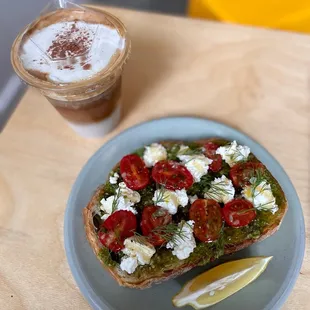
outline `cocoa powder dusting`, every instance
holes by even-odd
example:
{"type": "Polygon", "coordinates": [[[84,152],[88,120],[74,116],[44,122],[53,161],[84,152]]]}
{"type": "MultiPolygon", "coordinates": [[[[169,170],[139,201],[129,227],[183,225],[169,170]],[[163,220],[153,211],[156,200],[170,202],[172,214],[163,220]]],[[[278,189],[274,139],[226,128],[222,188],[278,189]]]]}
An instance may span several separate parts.
{"type": "Polygon", "coordinates": [[[78,56],[82,56],[80,65],[82,66],[84,70],[89,70],[91,66],[85,62],[86,58],[85,55],[91,46],[92,42],[93,41],[89,32],[87,29],[83,29],[78,27],[75,22],[74,22],[69,29],[67,27],[63,27],[63,31],[59,33],[55,36],[55,40],[53,40],[51,46],[47,50],[48,55],[55,60],[71,58],[70,63],[65,65],[60,69],[67,69],[72,70],[75,68],[71,66],[77,62],[76,57],[78,56]]]}
{"type": "Polygon", "coordinates": [[[74,68],[74,67],[70,65],[66,65],[62,67],[65,69],[73,70],[74,68]]]}
{"type": "Polygon", "coordinates": [[[90,70],[91,68],[91,64],[85,64],[84,66],[83,64],[83,69],[86,70],[90,70]]]}

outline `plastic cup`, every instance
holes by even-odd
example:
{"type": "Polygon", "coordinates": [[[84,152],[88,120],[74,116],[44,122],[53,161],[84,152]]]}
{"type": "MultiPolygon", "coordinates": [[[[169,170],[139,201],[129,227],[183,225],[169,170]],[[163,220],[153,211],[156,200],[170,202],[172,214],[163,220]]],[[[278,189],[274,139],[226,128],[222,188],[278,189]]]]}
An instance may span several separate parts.
{"type": "Polygon", "coordinates": [[[12,65],[19,77],[29,85],[38,89],[52,104],[74,130],[79,134],[86,137],[101,137],[111,131],[119,122],[121,105],[121,89],[123,69],[130,52],[131,44],[124,24],[116,17],[105,11],[86,8],[67,2],[62,7],[55,7],[55,2],[19,34],[13,44],[11,52],[12,65]]]}

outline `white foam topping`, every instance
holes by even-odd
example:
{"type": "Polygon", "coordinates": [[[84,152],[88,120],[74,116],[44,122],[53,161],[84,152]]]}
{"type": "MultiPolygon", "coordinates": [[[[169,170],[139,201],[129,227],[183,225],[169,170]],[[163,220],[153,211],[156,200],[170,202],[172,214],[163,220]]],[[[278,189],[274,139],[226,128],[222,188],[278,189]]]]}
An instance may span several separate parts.
{"type": "Polygon", "coordinates": [[[25,69],[30,70],[35,70],[47,74],[48,79],[54,82],[63,83],[75,82],[87,79],[98,73],[106,67],[117,50],[122,50],[125,45],[125,39],[121,37],[117,30],[102,24],[89,24],[82,21],[72,22],[61,22],[50,25],[45,28],[35,31],[26,41],[23,46],[20,57],[25,69]]]}

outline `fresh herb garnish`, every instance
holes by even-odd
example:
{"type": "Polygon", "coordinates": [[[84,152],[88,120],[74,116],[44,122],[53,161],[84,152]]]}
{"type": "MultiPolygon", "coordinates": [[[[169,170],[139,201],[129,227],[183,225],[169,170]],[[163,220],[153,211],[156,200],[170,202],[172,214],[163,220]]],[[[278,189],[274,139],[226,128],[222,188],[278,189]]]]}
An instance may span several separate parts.
{"type": "Polygon", "coordinates": [[[155,196],[154,197],[153,202],[154,200],[154,205],[156,206],[160,203],[164,203],[168,198],[169,197],[169,193],[167,193],[167,190],[166,190],[164,185],[158,186],[160,185],[156,184],[156,189],[157,191],[155,196]]]}
{"type": "Polygon", "coordinates": [[[144,236],[137,232],[134,233],[141,241],[144,240],[144,242],[149,242],[149,240],[151,240],[153,235],[157,235],[158,236],[164,240],[164,244],[171,242],[174,246],[178,245],[180,239],[183,241],[187,241],[187,237],[185,232],[182,230],[185,225],[187,225],[191,227],[188,223],[184,221],[180,226],[178,224],[172,223],[165,225],[155,227],[152,231],[151,231],[149,236],[144,236]]]}
{"type": "MultiPolygon", "coordinates": [[[[253,202],[255,198],[260,195],[265,191],[269,191],[270,189],[270,187],[266,180],[266,179],[264,175],[264,170],[260,168],[254,171],[252,176],[250,177],[250,181],[252,189],[251,188],[252,194],[252,200],[253,202]],[[262,182],[264,184],[261,186],[262,182]]],[[[261,204],[255,208],[268,210],[269,209],[265,207],[268,205],[273,204],[273,200],[270,200],[270,201],[264,204],[261,204]]]]}
{"type": "Polygon", "coordinates": [[[169,149],[167,149],[167,159],[177,161],[179,161],[178,155],[187,155],[191,156],[195,155],[202,154],[202,149],[200,145],[198,144],[191,143],[187,143],[184,145],[188,148],[181,150],[181,145],[179,144],[175,144],[169,149]]]}
{"type": "Polygon", "coordinates": [[[237,163],[245,162],[247,161],[247,157],[237,148],[235,152],[233,154],[229,155],[231,161],[234,162],[239,162],[237,163]]]}
{"type": "Polygon", "coordinates": [[[113,199],[112,206],[112,210],[111,214],[115,212],[117,209],[119,201],[119,199],[121,195],[121,191],[119,188],[116,192],[116,196],[115,194],[113,199]]]}
{"type": "Polygon", "coordinates": [[[199,155],[203,155],[202,152],[201,148],[195,149],[185,148],[187,149],[184,149],[178,152],[178,155],[185,155],[190,156],[199,155]]]}
{"type": "Polygon", "coordinates": [[[217,201],[221,200],[223,196],[231,194],[231,192],[230,190],[225,188],[226,184],[227,185],[225,181],[221,181],[215,184],[212,184],[210,188],[205,192],[205,197],[211,199],[213,199],[217,201]]]}
{"type": "Polygon", "coordinates": [[[187,160],[183,158],[181,161],[185,166],[190,162],[194,160],[200,159],[201,160],[205,160],[205,157],[203,153],[202,152],[202,148],[191,149],[187,147],[180,151],[179,150],[178,156],[188,156],[187,159],[187,160]]]}
{"type": "MultiPolygon", "coordinates": [[[[250,182],[251,194],[251,198],[253,204],[256,197],[257,197],[266,191],[270,191],[269,185],[265,177],[265,172],[263,168],[259,168],[250,173],[249,182],[250,182]]],[[[263,204],[261,204],[255,207],[254,210],[257,209],[267,211],[271,211],[270,205],[271,205],[275,204],[272,198],[271,200],[263,204]]]]}
{"type": "Polygon", "coordinates": [[[168,213],[166,211],[164,208],[159,208],[159,209],[155,211],[152,215],[153,218],[156,218],[164,216],[168,213]]]}
{"type": "MultiPolygon", "coordinates": [[[[236,149],[232,154],[228,155],[228,156],[232,162],[239,162],[237,163],[246,162],[248,159],[248,157],[243,154],[238,147],[238,144],[236,148],[236,149]]],[[[227,147],[227,151],[230,152],[232,150],[233,144],[234,143],[228,143],[228,144],[224,146],[227,147]]]]}
{"type": "Polygon", "coordinates": [[[264,172],[264,171],[261,167],[250,172],[249,179],[249,181],[253,189],[253,193],[254,192],[256,188],[260,185],[262,181],[265,181],[264,172]]]}
{"type": "Polygon", "coordinates": [[[157,235],[161,238],[165,240],[165,243],[171,242],[174,246],[178,244],[179,240],[186,241],[187,239],[185,232],[183,230],[184,225],[189,225],[187,226],[192,227],[186,222],[184,222],[180,225],[173,223],[171,223],[166,225],[160,226],[155,227],[151,232],[157,235]]]}
{"type": "Polygon", "coordinates": [[[206,191],[210,188],[211,184],[212,179],[213,181],[213,176],[209,173],[203,176],[202,175],[200,182],[197,182],[192,185],[187,191],[187,194],[191,196],[197,195],[199,198],[201,195],[201,193],[206,191]]]}
{"type": "Polygon", "coordinates": [[[263,207],[268,205],[271,203],[269,202],[264,204],[263,204],[256,208],[256,207],[251,208],[238,211],[235,212],[239,215],[247,213],[249,211],[257,211],[258,208],[261,211],[270,211],[270,208],[263,207]]]}
{"type": "Polygon", "coordinates": [[[170,149],[167,149],[167,158],[168,160],[172,160],[177,161],[178,159],[177,155],[178,155],[180,149],[180,145],[178,144],[173,145],[170,149]]]}
{"type": "Polygon", "coordinates": [[[201,145],[199,143],[193,142],[187,142],[184,144],[190,148],[190,149],[194,149],[201,148],[201,145]]]}

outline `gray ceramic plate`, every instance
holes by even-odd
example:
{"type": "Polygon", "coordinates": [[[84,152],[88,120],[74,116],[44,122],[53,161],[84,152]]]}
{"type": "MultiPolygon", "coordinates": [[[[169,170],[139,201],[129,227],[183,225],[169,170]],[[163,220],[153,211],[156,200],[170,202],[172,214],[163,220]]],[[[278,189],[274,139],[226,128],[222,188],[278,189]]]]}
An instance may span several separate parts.
{"type": "Polygon", "coordinates": [[[69,264],[74,277],[82,293],[94,309],[140,310],[163,310],[176,309],[172,306],[171,299],[180,289],[184,283],[210,266],[195,269],[175,279],[142,291],[120,287],[102,267],[87,242],[83,226],[82,210],[87,204],[96,187],[106,181],[109,172],[122,156],[146,144],[156,141],[175,139],[185,139],[192,140],[208,137],[221,137],[237,141],[250,147],[252,152],[264,163],[280,183],[288,200],[289,208],[280,229],[275,235],[232,256],[223,258],[222,261],[255,256],[274,256],[267,269],[257,280],[232,296],[212,307],[213,310],[248,309],[254,310],[271,309],[278,309],[284,302],[292,288],[299,273],[304,253],[305,241],[304,221],[301,206],[294,188],[287,175],[277,161],[261,146],[241,132],[220,123],[204,119],[185,117],[174,117],[155,120],[137,125],[123,132],[105,144],[94,154],[83,168],[74,185],[68,201],[64,222],[65,248],[69,264]]]}

